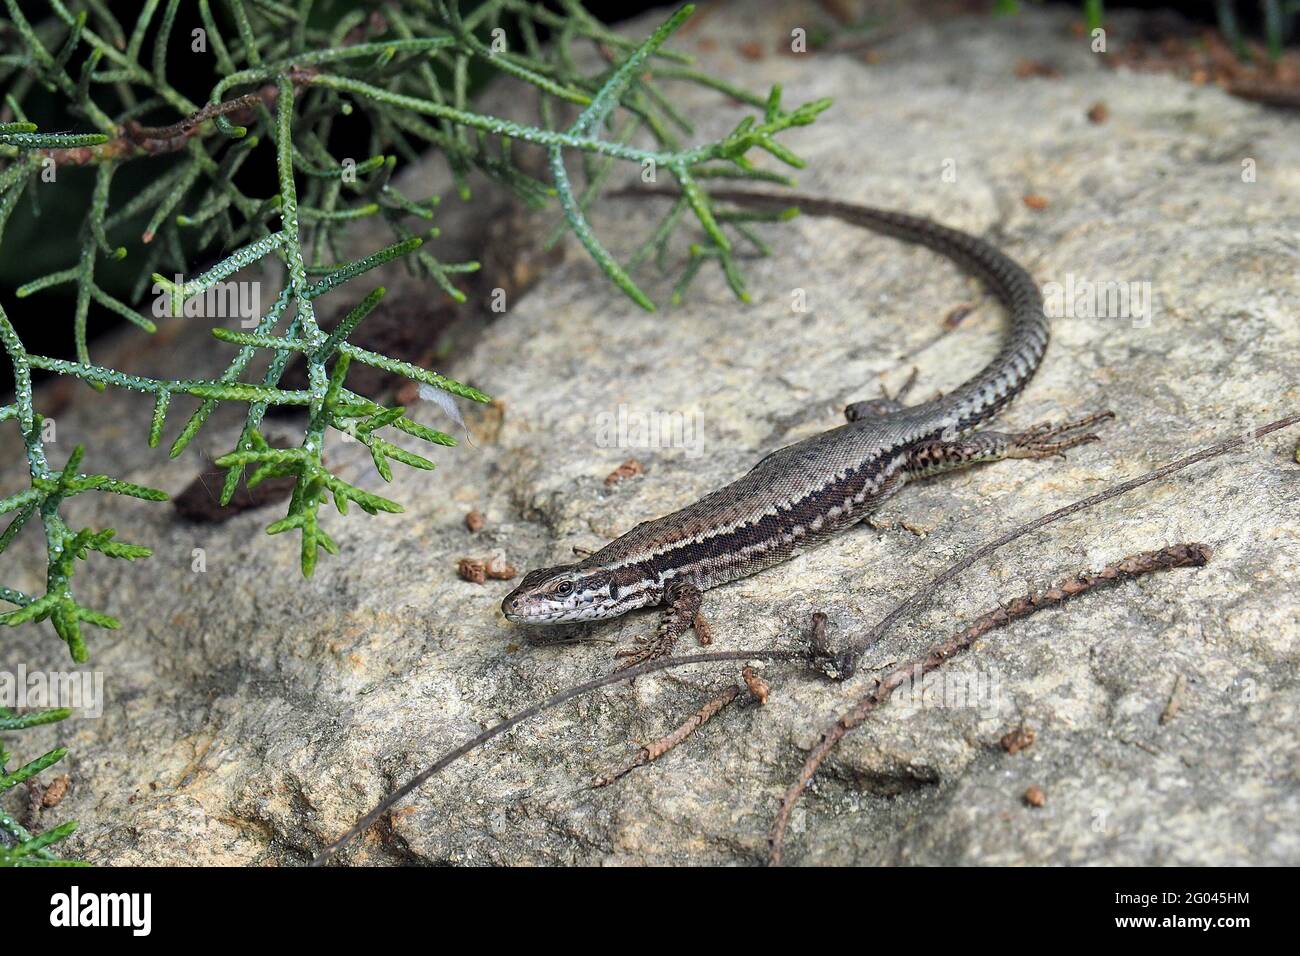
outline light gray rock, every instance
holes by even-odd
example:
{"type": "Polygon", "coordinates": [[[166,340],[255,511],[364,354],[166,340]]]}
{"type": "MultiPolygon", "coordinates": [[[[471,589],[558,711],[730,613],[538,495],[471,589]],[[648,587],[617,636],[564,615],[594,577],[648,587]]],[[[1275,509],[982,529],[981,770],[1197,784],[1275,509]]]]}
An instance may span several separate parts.
{"type": "MultiPolygon", "coordinates": [[[[92,665],[105,673],[105,715],[23,733],[24,751],[67,744],[75,789],[47,821],[82,820],[66,850],[102,864],[303,862],[393,787],[469,736],[541,696],[610,668],[612,651],[654,628],[648,613],[585,630],[579,643],[534,645],[497,610],[509,583],[470,584],[456,577],[456,560],[500,550],[521,569],[557,562],[689,501],[746,470],[763,453],[840,422],[840,407],[920,368],[922,392],[953,387],[994,352],[1004,314],[975,284],[932,253],[810,218],[770,230],[775,256],[743,263],[756,302],[740,307],[717,273],[705,270],[682,307],[642,314],[577,253],[489,327],[450,372],[503,400],[503,421],[472,415],[477,444],[439,453],[434,475],[400,473],[390,494],[407,505],[405,516],[327,518],[344,557],[323,559],[312,581],[299,577],[296,544],[260,534],[279,506],[208,528],[177,523],[169,507],[86,495],[74,513],[157,549],[143,566],[94,561],[78,578],[80,592],[124,619],[123,631],[92,638],[92,665]],[[622,406],[699,426],[693,447],[608,448],[604,428],[622,406]],[[606,489],[603,478],[629,456],[644,462],[647,474],[606,489]],[[978,306],[955,330],[942,333],[944,316],[964,301],[978,306]],[[471,507],[489,519],[476,537],[462,526],[471,507]],[[206,549],[208,572],[191,572],[192,548],[206,549]]],[[[887,705],[843,742],[796,813],[788,858],[805,863],[1052,864],[1300,863],[1298,760],[1296,434],[1284,432],[1032,534],[965,575],[878,645],[855,681],[835,686],[789,668],[761,667],[774,689],[767,706],[733,705],[675,753],[603,790],[585,787],[681,720],[737,673],[699,665],[608,689],[529,722],[433,779],[344,857],[359,863],[757,863],[779,797],[823,727],[883,667],[916,655],[982,610],[1070,572],[1175,541],[1204,541],[1216,550],[1210,567],[1159,574],[994,632],[940,673],[946,691],[971,690],[974,706],[887,705]],[[1038,733],[1031,748],[1008,755],[998,739],[1023,722],[1038,733]],[[1185,683],[1176,715],[1160,722],[1179,675],[1185,683]],[[1031,783],[1047,794],[1041,809],[1021,802],[1031,783]]],[[[797,21],[776,4],[716,6],[682,41],[706,69],[753,88],[782,82],[787,103],[833,95],[835,108],[788,140],[808,161],[801,190],[908,209],[993,238],[1045,283],[1078,280],[1148,283],[1155,302],[1148,320],[1060,318],[1041,373],[1006,417],[1015,426],[1113,407],[1104,441],[1056,462],[1001,462],[905,489],[867,525],[798,560],[706,595],[718,648],[795,646],[811,611],[825,610],[836,642],[860,633],[929,576],[997,532],[1296,408],[1300,132],[1292,119],[1168,77],[1111,72],[1057,13],[1029,9],[1017,19],[967,18],[911,29],[880,48],[879,62],[829,55],[740,57],[735,38],[756,35],[770,51],[797,21]],[[1017,79],[1014,64],[1027,55],[1058,65],[1058,79],[1017,79]],[[1097,99],[1110,107],[1102,126],[1084,116],[1097,99]],[[1257,182],[1242,182],[1243,160],[1255,160],[1257,182]],[[1031,192],[1048,198],[1040,211],[1021,202],[1031,192]]],[[[149,402],[114,392],[61,415],[58,450],[89,442],[88,467],[180,491],[198,463],[143,452],[149,402]]],[[[595,230],[626,258],[662,207],[612,200],[595,211],[595,230]]],[[[6,659],[34,668],[66,667],[64,649],[42,628],[3,634],[6,659]]],[[[700,119],[700,138],[729,130],[741,112],[725,99],[683,87],[678,104],[700,119]]],[[[137,367],[215,359],[205,328],[177,328],[166,353],[142,352],[137,367]]],[[[347,478],[380,485],[355,445],[330,450],[347,478]]],[[[228,417],[205,436],[203,448],[224,452],[235,432],[228,417]]],[[[672,284],[642,275],[659,302],[672,284]]]]}

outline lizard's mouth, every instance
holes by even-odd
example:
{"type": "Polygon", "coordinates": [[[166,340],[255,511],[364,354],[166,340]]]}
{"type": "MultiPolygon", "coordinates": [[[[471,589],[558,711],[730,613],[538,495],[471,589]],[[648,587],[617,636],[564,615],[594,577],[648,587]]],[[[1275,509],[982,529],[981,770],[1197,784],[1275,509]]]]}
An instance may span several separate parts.
{"type": "Polygon", "coordinates": [[[526,600],[515,592],[503,599],[501,607],[503,613],[507,620],[516,623],[531,623],[538,620],[535,612],[527,606],[526,600]]]}
{"type": "Polygon", "coordinates": [[[507,620],[516,623],[528,623],[533,619],[527,609],[523,598],[513,593],[503,600],[501,606],[502,611],[507,620]]]}
{"type": "Polygon", "coordinates": [[[575,604],[572,600],[558,600],[552,597],[526,593],[522,588],[511,593],[502,601],[501,610],[506,619],[516,624],[541,625],[583,622],[601,620],[611,616],[611,610],[598,601],[581,601],[575,604]]]}
{"type": "Polygon", "coordinates": [[[551,601],[541,599],[516,591],[507,596],[503,601],[501,607],[504,616],[513,623],[533,625],[539,625],[570,622],[588,619],[582,612],[589,609],[568,607],[551,601]]]}

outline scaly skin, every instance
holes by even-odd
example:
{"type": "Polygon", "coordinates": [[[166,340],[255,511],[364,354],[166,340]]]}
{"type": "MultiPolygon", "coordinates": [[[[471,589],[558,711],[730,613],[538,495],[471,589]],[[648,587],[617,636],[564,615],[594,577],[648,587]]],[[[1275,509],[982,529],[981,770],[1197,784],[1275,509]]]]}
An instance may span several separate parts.
{"type": "Polygon", "coordinates": [[[657,638],[635,654],[625,667],[664,653],[698,615],[699,593],[786,561],[860,521],[909,480],[977,462],[1010,457],[1043,458],[1097,438],[1090,434],[1071,434],[1109,413],[1059,427],[1043,426],[1022,433],[972,432],[1000,412],[1028,383],[1040,365],[1048,343],[1048,327],[1038,286],[1023,268],[986,241],[920,217],[814,197],[715,190],[711,197],[760,208],[798,206],[802,213],[833,217],[936,250],[983,280],[1011,313],[1010,327],[1000,351],[978,374],[946,396],[907,408],[890,399],[852,404],[846,410],[848,423],[771,453],[742,477],[679,511],[639,525],[579,563],[533,570],[503,602],[503,613],[512,621],[534,624],[607,619],[637,608],[670,602],[657,638]]]}

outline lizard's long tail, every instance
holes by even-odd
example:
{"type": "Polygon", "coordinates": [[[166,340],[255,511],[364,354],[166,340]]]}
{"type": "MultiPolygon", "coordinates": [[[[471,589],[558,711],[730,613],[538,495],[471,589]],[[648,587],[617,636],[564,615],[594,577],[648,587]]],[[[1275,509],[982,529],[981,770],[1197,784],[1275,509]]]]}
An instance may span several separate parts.
{"type": "Polygon", "coordinates": [[[755,208],[797,207],[805,214],[837,218],[848,223],[933,249],[984,281],[1012,315],[1009,331],[998,354],[976,375],[942,399],[909,408],[904,417],[919,430],[927,430],[939,415],[943,420],[939,428],[961,434],[992,418],[1025,387],[1042,361],[1050,335],[1039,288],[1025,269],[990,243],[974,236],[918,216],[851,203],[800,194],[757,193],[738,190],[709,190],[710,197],[755,208]]]}

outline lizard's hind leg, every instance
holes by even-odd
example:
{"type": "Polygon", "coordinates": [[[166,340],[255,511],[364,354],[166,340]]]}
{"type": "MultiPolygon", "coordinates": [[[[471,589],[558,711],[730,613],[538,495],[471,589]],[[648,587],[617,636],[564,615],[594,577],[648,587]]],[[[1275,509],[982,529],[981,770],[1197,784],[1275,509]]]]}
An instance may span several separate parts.
{"type": "Polygon", "coordinates": [[[845,407],[844,413],[847,421],[854,422],[871,418],[878,418],[903,409],[902,401],[915,385],[918,375],[918,369],[914,367],[906,381],[891,398],[884,386],[881,387],[882,398],[852,403],[845,407]]]}
{"type": "Polygon", "coordinates": [[[701,644],[709,644],[712,640],[711,632],[700,611],[702,591],[687,579],[677,578],[670,582],[666,590],[665,605],[655,636],[649,640],[637,638],[641,646],[634,649],[617,652],[615,657],[627,658],[616,667],[616,671],[624,670],[645,662],[670,654],[677,639],[681,634],[694,627],[701,644]]]}
{"type": "Polygon", "coordinates": [[[985,431],[948,441],[936,440],[918,448],[913,452],[908,467],[910,478],[924,477],[982,462],[1012,458],[1043,459],[1063,455],[1067,449],[1099,441],[1099,435],[1085,431],[1090,426],[1115,416],[1113,412],[1107,411],[1058,425],[1043,423],[1022,432],[1012,433],[985,431]]]}

